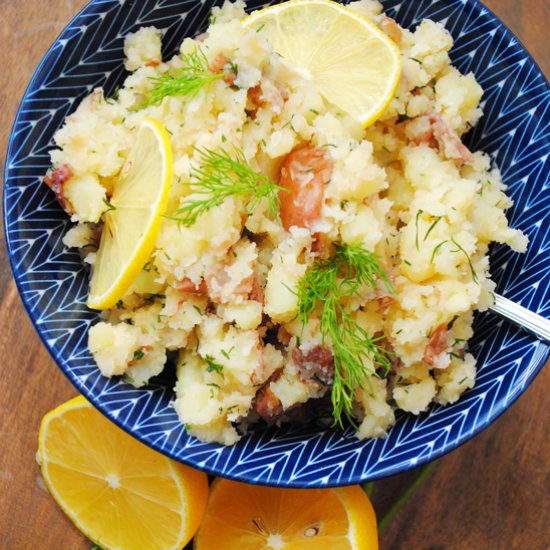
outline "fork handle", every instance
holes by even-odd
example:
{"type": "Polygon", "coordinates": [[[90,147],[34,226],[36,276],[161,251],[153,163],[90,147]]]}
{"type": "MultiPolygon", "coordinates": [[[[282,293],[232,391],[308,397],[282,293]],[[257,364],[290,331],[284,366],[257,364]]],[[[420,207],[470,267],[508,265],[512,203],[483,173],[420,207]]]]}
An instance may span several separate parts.
{"type": "Polygon", "coordinates": [[[550,344],[550,320],[547,319],[508,299],[495,293],[495,300],[494,305],[489,308],[494,312],[522,328],[531,333],[544,343],[550,344]]]}

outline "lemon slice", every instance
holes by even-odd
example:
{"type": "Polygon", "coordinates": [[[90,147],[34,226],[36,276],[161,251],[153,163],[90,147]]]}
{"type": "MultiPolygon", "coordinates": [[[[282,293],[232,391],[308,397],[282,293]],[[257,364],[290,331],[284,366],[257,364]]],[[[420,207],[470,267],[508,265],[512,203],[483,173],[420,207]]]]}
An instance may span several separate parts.
{"type": "Polygon", "coordinates": [[[374,122],[385,110],[393,97],[401,75],[401,59],[399,50],[395,43],[369,20],[336,2],[329,0],[292,0],[257,11],[245,18],[242,23],[245,27],[254,29],[265,35],[277,53],[296,64],[306,79],[315,85],[318,90],[328,101],[355,118],[364,126],[374,122]]]}
{"type": "Polygon", "coordinates": [[[179,550],[192,538],[203,516],[208,496],[208,483],[206,474],[177,463],[145,446],[114,425],[82,397],[78,397],[47,413],[40,427],[38,457],[43,477],[51,494],[80,531],[103,549],[134,550],[142,549],[179,550]]]}
{"type": "Polygon", "coordinates": [[[206,513],[195,538],[194,550],[256,550],[260,549],[281,550],[378,550],[378,539],[375,513],[369,499],[359,486],[355,486],[327,489],[284,489],[245,484],[225,479],[217,479],[212,485],[206,513]]]}
{"type": "Polygon", "coordinates": [[[171,184],[173,163],[171,147],[168,135],[162,124],[155,120],[146,117],[139,128],[136,139],[114,188],[110,203],[113,208],[104,214],[104,226],[92,274],[87,306],[96,309],[106,309],[112,307],[123,296],[148,260],[153,250],[166,207],[171,184]]]}

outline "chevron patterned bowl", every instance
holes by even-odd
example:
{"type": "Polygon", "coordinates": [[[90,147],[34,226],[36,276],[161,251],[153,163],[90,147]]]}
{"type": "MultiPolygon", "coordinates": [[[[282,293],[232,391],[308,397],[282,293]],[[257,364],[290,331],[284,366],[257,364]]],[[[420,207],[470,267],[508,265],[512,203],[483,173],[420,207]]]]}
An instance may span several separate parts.
{"type": "MultiPolygon", "coordinates": [[[[94,0],[67,26],[43,58],[23,98],[12,131],[5,168],[3,204],[6,239],[15,280],[26,309],[44,343],[66,376],[91,402],[118,425],[149,446],[180,461],[215,474],[248,482],[293,487],[346,485],[395,474],[445,454],[484,429],[514,402],[538,373],[549,355],[549,347],[488,313],[477,315],[470,347],[479,364],[477,384],[456,403],[447,407],[435,406],[420,416],[401,414],[386,439],[359,441],[351,438],[352,430],[283,427],[257,430],[230,448],[200,442],[186,434],[171,404],[173,380],[167,375],[145,389],[135,389],[121,380],[102,378],[87,349],[87,330],[99,317],[85,306],[88,285],[87,274],[76,252],[67,250],[60,241],[71,223],[41,179],[49,165],[48,151],[53,145],[52,137],[65,118],[95,86],[103,86],[110,94],[124,77],[123,36],[147,24],[165,30],[165,55],[173,55],[184,36],[200,33],[206,27],[210,8],[222,0],[94,0]]],[[[425,17],[444,23],[454,37],[453,62],[463,72],[473,71],[485,91],[483,120],[466,137],[467,146],[491,153],[501,170],[515,204],[509,213],[512,226],[522,229],[531,239],[528,254],[519,255],[502,246],[493,247],[491,257],[493,278],[498,284],[498,292],[545,316],[550,318],[550,90],[544,76],[520,43],[487,8],[473,0],[388,0],[383,2],[389,14],[409,29],[425,17]]],[[[264,4],[254,1],[248,7],[257,8],[264,4]]]]}

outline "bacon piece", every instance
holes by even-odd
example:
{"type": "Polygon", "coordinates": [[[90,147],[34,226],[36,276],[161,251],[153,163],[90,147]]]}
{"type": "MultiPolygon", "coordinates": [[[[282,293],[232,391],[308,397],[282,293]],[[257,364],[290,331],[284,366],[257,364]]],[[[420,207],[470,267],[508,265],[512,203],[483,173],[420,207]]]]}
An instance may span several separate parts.
{"type": "Polygon", "coordinates": [[[57,199],[62,207],[67,213],[72,214],[72,208],[64,194],[64,185],[73,175],[71,168],[68,164],[61,164],[54,170],[48,170],[48,171],[43,179],[44,183],[54,192],[57,199]]]}
{"type": "Polygon", "coordinates": [[[262,106],[264,102],[262,98],[262,88],[261,84],[257,84],[257,85],[253,87],[248,89],[247,93],[247,97],[248,103],[247,108],[248,116],[253,120],[255,120],[258,109],[262,106]]]}
{"type": "Polygon", "coordinates": [[[334,377],[334,357],[331,350],[322,346],[318,345],[304,353],[301,349],[295,349],[292,353],[292,359],[297,367],[300,378],[307,383],[313,382],[317,385],[328,385],[332,384],[334,377]]]}
{"type": "Polygon", "coordinates": [[[423,360],[432,367],[434,366],[438,356],[448,348],[451,342],[451,334],[446,323],[442,323],[435,328],[431,335],[424,351],[423,360]]]}
{"type": "Polygon", "coordinates": [[[247,105],[246,110],[248,117],[252,120],[256,120],[257,113],[260,108],[264,103],[262,96],[262,89],[261,84],[259,84],[247,90],[247,105]]]}
{"type": "Polygon", "coordinates": [[[272,113],[276,114],[280,114],[288,97],[288,92],[282,86],[277,83],[273,83],[267,79],[253,87],[248,89],[247,96],[248,103],[247,110],[249,117],[254,120],[259,108],[265,105],[269,106],[272,113]]]}
{"type": "Polygon", "coordinates": [[[325,187],[331,180],[333,168],[333,162],[325,149],[308,145],[294,150],[288,155],[283,163],[278,184],[285,190],[280,190],[280,215],[283,226],[288,230],[291,226],[310,227],[320,216],[324,200],[325,187]]]}
{"type": "Polygon", "coordinates": [[[210,71],[215,74],[225,73],[225,77],[222,79],[230,86],[234,85],[237,75],[231,67],[230,61],[228,59],[224,54],[220,53],[213,59],[209,67],[210,71]]]}

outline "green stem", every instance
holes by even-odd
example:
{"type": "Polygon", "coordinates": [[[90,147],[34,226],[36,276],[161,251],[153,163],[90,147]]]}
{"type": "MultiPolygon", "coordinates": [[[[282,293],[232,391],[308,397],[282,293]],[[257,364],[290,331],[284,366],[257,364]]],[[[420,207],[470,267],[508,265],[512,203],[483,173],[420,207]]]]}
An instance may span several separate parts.
{"type": "Polygon", "coordinates": [[[369,482],[362,485],[362,488],[369,498],[372,496],[372,492],[374,487],[374,482],[369,482]]]}
{"type": "Polygon", "coordinates": [[[430,474],[437,464],[439,460],[436,460],[424,466],[417,477],[414,481],[393,504],[380,521],[378,525],[378,531],[382,532],[385,527],[390,523],[395,516],[418,489],[425,480],[430,474]]]}

